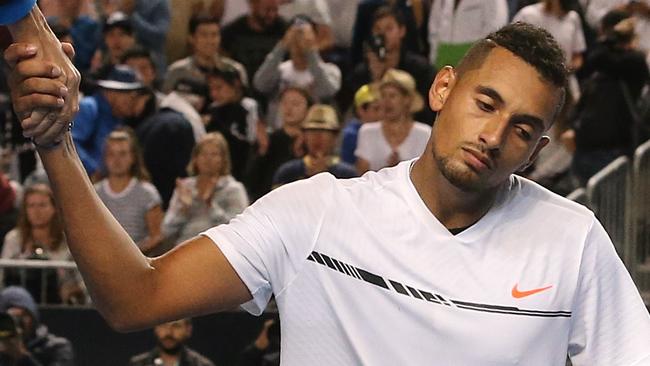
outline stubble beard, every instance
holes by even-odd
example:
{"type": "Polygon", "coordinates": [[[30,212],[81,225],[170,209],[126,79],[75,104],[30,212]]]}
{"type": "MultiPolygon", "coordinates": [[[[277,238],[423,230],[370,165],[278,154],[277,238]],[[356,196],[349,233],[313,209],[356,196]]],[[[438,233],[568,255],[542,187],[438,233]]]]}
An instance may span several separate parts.
{"type": "Polygon", "coordinates": [[[486,188],[485,184],[481,181],[480,177],[467,166],[463,166],[464,164],[460,162],[454,162],[451,158],[444,156],[439,156],[435,153],[435,149],[434,147],[432,154],[439,170],[445,179],[451,183],[455,187],[464,192],[471,193],[479,193],[485,190],[486,188]]]}

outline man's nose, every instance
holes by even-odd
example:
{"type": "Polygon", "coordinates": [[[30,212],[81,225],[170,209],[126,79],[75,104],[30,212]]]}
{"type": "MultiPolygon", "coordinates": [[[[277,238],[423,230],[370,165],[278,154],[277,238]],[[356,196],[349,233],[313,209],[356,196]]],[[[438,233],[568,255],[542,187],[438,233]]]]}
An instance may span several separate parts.
{"type": "Polygon", "coordinates": [[[508,119],[498,116],[496,116],[485,123],[479,137],[482,143],[490,150],[499,150],[502,146],[506,140],[509,127],[508,119]]]}

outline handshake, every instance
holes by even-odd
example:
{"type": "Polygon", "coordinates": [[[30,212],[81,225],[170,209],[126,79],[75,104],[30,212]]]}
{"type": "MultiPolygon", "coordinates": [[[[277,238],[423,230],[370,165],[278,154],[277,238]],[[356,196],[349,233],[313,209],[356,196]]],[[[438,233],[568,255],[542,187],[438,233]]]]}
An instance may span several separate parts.
{"type": "Polygon", "coordinates": [[[30,138],[39,149],[50,149],[59,145],[71,127],[72,120],[78,110],[80,74],[71,62],[74,52],[72,45],[65,43],[61,44],[51,32],[17,29],[10,29],[17,43],[10,45],[4,53],[8,73],[7,77],[14,109],[21,123],[24,136],[30,138]]]}

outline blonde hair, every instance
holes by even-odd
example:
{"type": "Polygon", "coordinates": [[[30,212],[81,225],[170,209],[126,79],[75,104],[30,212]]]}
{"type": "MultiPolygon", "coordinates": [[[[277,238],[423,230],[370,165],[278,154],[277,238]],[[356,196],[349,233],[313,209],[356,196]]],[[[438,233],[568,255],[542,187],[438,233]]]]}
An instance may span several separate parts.
{"type": "MultiPolygon", "coordinates": [[[[108,136],[105,141],[103,156],[104,160],[105,160],[109,142],[128,142],[133,159],[133,163],[129,171],[130,175],[142,181],[150,181],[150,176],[145,166],[141,150],[139,146],[136,138],[132,129],[125,127],[111,132],[108,136]]],[[[105,166],[102,173],[102,179],[109,175],[105,166]]]]}
{"type": "Polygon", "coordinates": [[[214,143],[218,148],[222,158],[222,165],[220,173],[219,171],[219,176],[231,175],[231,161],[228,143],[222,134],[218,132],[212,132],[205,135],[194,147],[191,154],[191,159],[187,168],[189,175],[198,175],[198,168],[196,164],[197,157],[201,152],[204,146],[210,144],[214,143]]]}

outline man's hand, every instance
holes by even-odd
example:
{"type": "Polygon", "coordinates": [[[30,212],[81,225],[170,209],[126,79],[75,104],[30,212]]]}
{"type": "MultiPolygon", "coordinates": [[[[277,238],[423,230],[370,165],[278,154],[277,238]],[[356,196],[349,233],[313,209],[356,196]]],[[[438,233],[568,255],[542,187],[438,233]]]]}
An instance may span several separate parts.
{"type": "Polygon", "coordinates": [[[33,137],[38,145],[47,145],[60,140],[78,110],[80,74],[70,60],[74,55],[74,50],[70,44],[64,43],[55,50],[50,49],[47,43],[36,44],[16,43],[8,47],[4,54],[5,60],[10,69],[9,82],[14,109],[20,120],[25,137],[33,137]]]}

